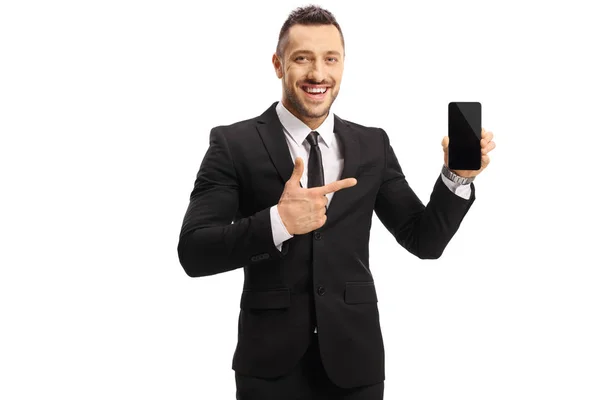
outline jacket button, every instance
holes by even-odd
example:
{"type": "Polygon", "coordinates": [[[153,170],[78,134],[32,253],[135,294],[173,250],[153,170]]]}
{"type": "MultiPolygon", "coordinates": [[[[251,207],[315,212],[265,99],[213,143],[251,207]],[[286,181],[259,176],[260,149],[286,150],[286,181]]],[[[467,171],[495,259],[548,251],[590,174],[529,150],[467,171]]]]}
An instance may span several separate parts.
{"type": "Polygon", "coordinates": [[[316,231],[318,232],[314,232],[314,237],[316,240],[320,240],[322,236],[320,232],[316,231]]]}
{"type": "Polygon", "coordinates": [[[323,296],[324,295],[326,291],[324,287],[323,286],[320,286],[317,288],[317,292],[319,296],[323,296]]]}

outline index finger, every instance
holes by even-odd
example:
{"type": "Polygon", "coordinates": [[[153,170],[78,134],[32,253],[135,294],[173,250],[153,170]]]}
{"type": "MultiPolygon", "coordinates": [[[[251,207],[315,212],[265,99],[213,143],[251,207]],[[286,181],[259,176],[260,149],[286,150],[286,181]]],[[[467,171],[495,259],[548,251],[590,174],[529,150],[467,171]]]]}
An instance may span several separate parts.
{"type": "Polygon", "coordinates": [[[486,130],[482,128],[482,140],[481,138],[482,143],[482,147],[485,147],[493,138],[493,133],[490,131],[486,131],[486,130]]]}
{"type": "Polygon", "coordinates": [[[357,181],[355,178],[347,178],[345,179],[336,181],[320,187],[309,188],[308,190],[315,191],[322,195],[327,195],[325,194],[336,192],[342,189],[348,188],[356,185],[357,181]]]}

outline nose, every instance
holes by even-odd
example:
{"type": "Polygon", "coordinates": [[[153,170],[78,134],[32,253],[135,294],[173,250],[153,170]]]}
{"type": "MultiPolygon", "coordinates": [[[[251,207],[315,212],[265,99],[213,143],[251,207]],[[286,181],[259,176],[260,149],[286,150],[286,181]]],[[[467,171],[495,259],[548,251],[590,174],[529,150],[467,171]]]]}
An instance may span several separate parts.
{"type": "Polygon", "coordinates": [[[315,62],[311,64],[311,67],[308,73],[307,78],[316,82],[320,82],[324,80],[325,74],[324,68],[325,70],[325,68],[322,62],[318,60],[315,61],[315,62]]]}

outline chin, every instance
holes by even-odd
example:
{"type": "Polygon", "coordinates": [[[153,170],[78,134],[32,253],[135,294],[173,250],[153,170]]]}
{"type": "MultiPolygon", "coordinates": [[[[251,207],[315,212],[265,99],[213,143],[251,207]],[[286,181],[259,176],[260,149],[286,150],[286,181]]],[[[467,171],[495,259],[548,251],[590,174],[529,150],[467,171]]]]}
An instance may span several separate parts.
{"type": "Polygon", "coordinates": [[[322,103],[317,103],[317,104],[309,102],[303,102],[303,107],[306,112],[313,118],[322,116],[328,112],[332,104],[332,103],[328,98],[322,103]]]}
{"type": "Polygon", "coordinates": [[[326,115],[330,109],[330,105],[327,105],[323,104],[325,105],[313,106],[309,105],[305,105],[304,109],[305,111],[305,115],[310,118],[319,118],[326,115]]]}

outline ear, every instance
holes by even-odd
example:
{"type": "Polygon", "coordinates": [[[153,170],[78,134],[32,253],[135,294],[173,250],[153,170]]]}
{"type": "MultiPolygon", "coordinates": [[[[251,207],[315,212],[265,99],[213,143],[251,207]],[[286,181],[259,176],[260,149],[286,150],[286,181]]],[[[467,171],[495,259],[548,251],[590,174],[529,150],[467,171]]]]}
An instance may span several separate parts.
{"type": "Polygon", "coordinates": [[[280,59],[279,58],[275,52],[272,57],[272,62],[275,69],[276,74],[279,79],[281,79],[283,76],[283,66],[280,59]]]}

